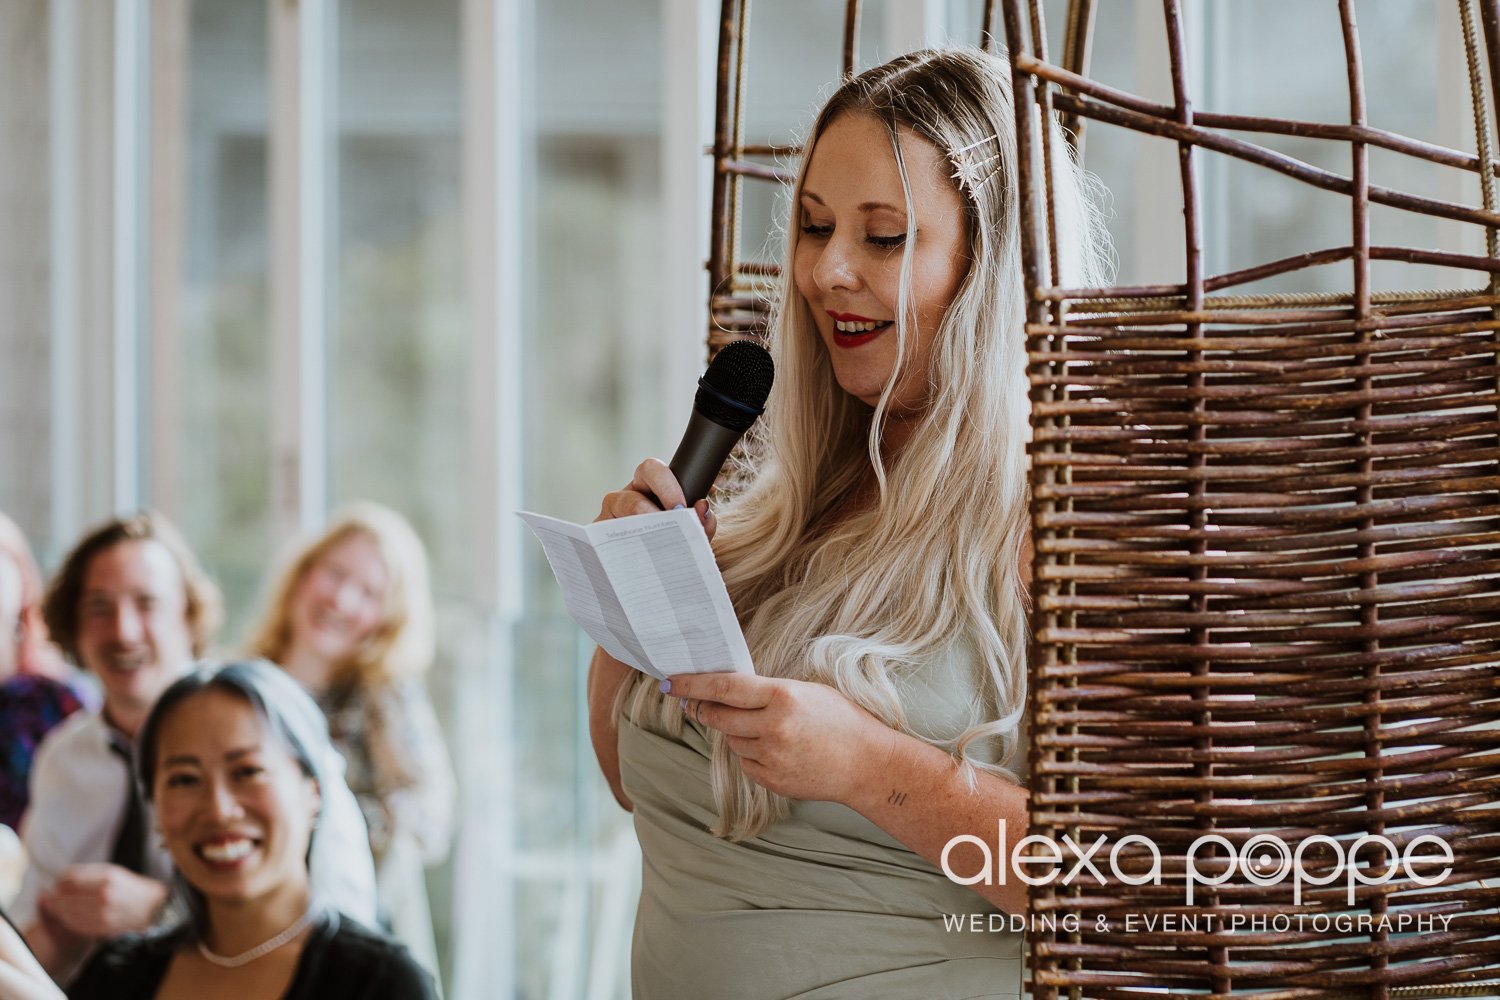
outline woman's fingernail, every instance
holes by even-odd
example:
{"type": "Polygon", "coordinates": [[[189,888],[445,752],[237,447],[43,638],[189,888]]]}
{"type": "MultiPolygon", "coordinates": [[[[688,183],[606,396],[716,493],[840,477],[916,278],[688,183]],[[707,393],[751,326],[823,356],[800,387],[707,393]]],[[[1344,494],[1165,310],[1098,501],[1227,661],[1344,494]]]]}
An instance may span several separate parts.
{"type": "Polygon", "coordinates": [[[683,714],[686,715],[688,711],[688,700],[685,698],[678,698],[680,708],[683,714]]]}
{"type": "Polygon", "coordinates": [[[679,503],[672,508],[675,512],[675,510],[680,510],[684,509],[685,505],[681,503],[679,503]]]}
{"type": "Polygon", "coordinates": [[[662,693],[668,693],[671,688],[671,683],[670,679],[665,679],[660,681],[659,688],[662,693]]]}

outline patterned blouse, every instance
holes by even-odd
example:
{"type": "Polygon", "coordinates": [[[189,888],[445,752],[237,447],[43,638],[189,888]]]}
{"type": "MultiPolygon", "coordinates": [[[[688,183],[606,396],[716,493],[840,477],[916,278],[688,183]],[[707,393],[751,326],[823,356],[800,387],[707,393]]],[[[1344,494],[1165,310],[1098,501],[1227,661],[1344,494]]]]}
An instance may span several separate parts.
{"type": "Polygon", "coordinates": [[[438,863],[447,855],[453,831],[455,784],[450,761],[431,702],[420,680],[408,679],[368,686],[348,683],[331,689],[317,699],[328,720],[332,741],[347,760],[347,783],[362,808],[369,830],[371,849],[378,863],[398,831],[411,837],[426,864],[438,863]]]}
{"type": "Polygon", "coordinates": [[[29,799],[29,775],[37,747],[48,732],[66,717],[81,707],[81,701],[66,685],[45,677],[17,674],[0,685],[0,823],[17,830],[29,799]]]}

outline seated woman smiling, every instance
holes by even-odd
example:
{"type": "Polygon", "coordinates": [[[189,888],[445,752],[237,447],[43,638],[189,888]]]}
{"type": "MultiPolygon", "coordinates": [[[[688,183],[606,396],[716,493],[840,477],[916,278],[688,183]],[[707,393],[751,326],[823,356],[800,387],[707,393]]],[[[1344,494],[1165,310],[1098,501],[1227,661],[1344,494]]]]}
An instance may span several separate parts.
{"type": "Polygon", "coordinates": [[[423,869],[444,859],[452,836],[455,794],[453,772],[437,717],[422,680],[435,655],[434,612],[425,547],[413,527],[395,510],[370,502],[358,502],[341,509],[322,536],[300,549],[277,578],[267,612],[250,643],[254,654],[279,664],[309,692],[326,715],[331,740],[347,762],[346,778],[363,814],[377,874],[379,921],[436,976],[437,955],[423,869]]]}
{"type": "MultiPolygon", "coordinates": [[[[176,682],[162,696],[141,731],[138,743],[138,776],[175,867],[175,887],[184,919],[170,931],[118,939],[96,953],[67,991],[70,998],[125,1000],[231,997],[241,1000],[403,1000],[436,996],[430,980],[401,946],[321,905],[315,874],[323,868],[316,830],[323,782],[340,780],[324,770],[332,754],[320,709],[285,673],[263,660],[202,668],[176,682]]],[[[40,983],[8,993],[0,975],[0,999],[46,997],[40,983]]],[[[11,960],[8,972],[26,973],[27,965],[11,960]]]]}

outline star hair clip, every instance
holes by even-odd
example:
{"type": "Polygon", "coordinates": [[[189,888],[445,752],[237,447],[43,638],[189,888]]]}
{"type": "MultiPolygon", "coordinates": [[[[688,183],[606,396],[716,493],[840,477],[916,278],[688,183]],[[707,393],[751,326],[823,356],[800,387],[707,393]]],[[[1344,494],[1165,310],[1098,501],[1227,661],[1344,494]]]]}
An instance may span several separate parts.
{"type": "Polygon", "coordinates": [[[950,158],[955,168],[952,177],[960,188],[972,197],[977,196],[979,189],[999,172],[1001,157],[998,148],[998,135],[990,135],[955,151],[950,158]],[[986,155],[978,148],[988,143],[996,143],[995,151],[986,155]]]}

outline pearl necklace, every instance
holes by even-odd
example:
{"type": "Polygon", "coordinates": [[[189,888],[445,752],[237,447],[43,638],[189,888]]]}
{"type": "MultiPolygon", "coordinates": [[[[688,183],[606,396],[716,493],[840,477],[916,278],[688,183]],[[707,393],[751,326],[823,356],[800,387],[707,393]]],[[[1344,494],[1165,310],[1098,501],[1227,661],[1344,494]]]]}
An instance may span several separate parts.
{"type": "Polygon", "coordinates": [[[298,920],[281,932],[249,950],[234,956],[223,956],[212,951],[200,940],[197,944],[197,948],[202,957],[210,963],[223,968],[236,968],[249,963],[283,946],[295,938],[313,922],[314,916],[312,911],[308,911],[298,920]]]}

